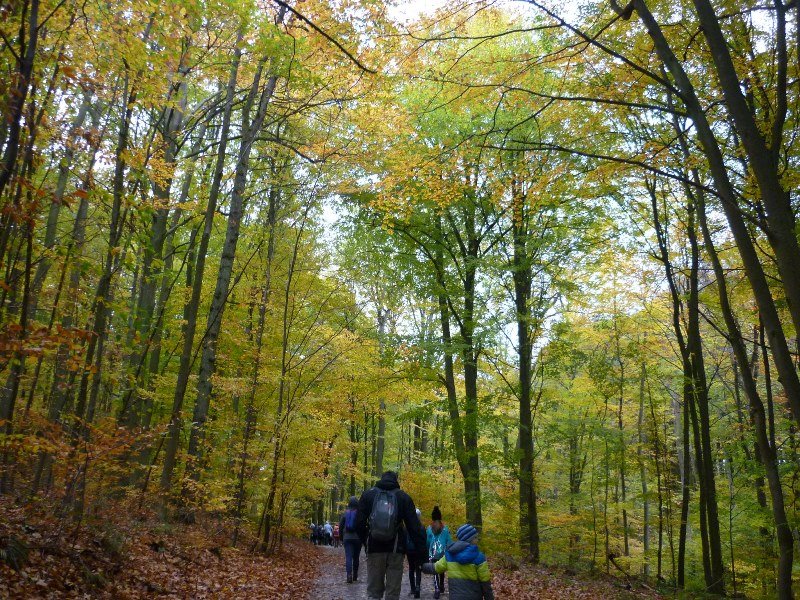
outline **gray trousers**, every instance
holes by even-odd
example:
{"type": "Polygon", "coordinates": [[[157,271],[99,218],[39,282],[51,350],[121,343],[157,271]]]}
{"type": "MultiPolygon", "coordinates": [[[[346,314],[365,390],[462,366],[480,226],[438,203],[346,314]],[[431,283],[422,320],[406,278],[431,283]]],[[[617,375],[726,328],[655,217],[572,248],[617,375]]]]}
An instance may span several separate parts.
{"type": "Polygon", "coordinates": [[[399,600],[403,573],[404,557],[403,553],[387,552],[380,553],[368,553],[367,558],[367,595],[371,599],[399,600]]]}

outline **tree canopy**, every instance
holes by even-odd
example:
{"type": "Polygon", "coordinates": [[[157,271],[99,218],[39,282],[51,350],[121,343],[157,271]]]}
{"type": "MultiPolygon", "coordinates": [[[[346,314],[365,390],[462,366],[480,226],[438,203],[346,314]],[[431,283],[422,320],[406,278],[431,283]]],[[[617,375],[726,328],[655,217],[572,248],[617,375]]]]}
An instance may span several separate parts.
{"type": "MultiPolygon", "coordinates": [[[[790,599],[796,586],[800,491],[800,261],[797,139],[800,132],[800,15],[797,2],[589,0],[571,8],[547,2],[455,2],[436,10],[369,0],[295,2],[251,0],[172,1],[20,0],[0,5],[0,489],[5,505],[67,523],[97,524],[114,511],[168,524],[218,521],[229,545],[280,557],[288,538],[306,536],[308,523],[336,519],[347,501],[391,468],[425,514],[438,504],[451,524],[466,520],[479,529],[488,554],[637,579],[651,588],[790,599]]],[[[0,527],[0,558],[13,568],[13,545],[0,527]]]]}

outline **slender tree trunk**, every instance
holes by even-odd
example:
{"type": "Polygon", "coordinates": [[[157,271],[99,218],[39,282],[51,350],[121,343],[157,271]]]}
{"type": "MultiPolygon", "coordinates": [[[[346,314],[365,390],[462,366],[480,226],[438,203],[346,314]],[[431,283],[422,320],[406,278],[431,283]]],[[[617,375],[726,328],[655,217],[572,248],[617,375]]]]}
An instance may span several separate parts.
{"type": "Polygon", "coordinates": [[[540,560],[538,518],[533,467],[532,381],[532,363],[531,316],[528,303],[532,287],[532,267],[527,248],[528,226],[525,202],[526,198],[520,182],[514,181],[512,185],[513,202],[512,231],[514,245],[513,266],[514,295],[515,299],[518,343],[519,393],[519,421],[520,457],[519,461],[520,481],[520,519],[522,548],[526,550],[531,561],[536,565],[540,560]]]}
{"type": "MultiPolygon", "coordinates": [[[[25,261],[25,270],[23,294],[21,312],[19,323],[19,333],[16,340],[17,348],[14,352],[11,366],[6,386],[3,391],[2,404],[0,404],[0,422],[5,421],[5,435],[10,436],[13,432],[13,421],[15,405],[19,393],[20,381],[24,368],[26,339],[28,332],[28,326],[32,261],[33,222],[29,221],[27,227],[25,261]]],[[[11,454],[8,449],[4,447],[2,472],[0,476],[0,493],[6,494],[11,492],[13,485],[13,478],[10,470],[11,454]]]]}
{"type": "MultiPolygon", "coordinates": [[[[130,73],[126,74],[122,98],[121,119],[116,149],[111,213],[108,242],[103,268],[94,296],[95,300],[91,311],[94,316],[92,331],[85,353],[84,369],[81,375],[74,412],[78,419],[85,419],[87,412],[87,403],[90,399],[90,387],[92,401],[96,400],[96,395],[102,372],[97,368],[102,362],[102,351],[107,334],[107,321],[110,313],[109,304],[114,267],[118,264],[120,252],[119,244],[122,236],[125,213],[123,209],[127,163],[126,158],[129,144],[130,126],[137,95],[136,82],[131,83],[130,73]],[[96,361],[94,354],[100,349],[96,361]]],[[[83,434],[87,431],[85,424],[78,427],[83,434]]],[[[149,35],[149,27],[144,37],[149,35]]]]}
{"type": "MultiPolygon", "coordinates": [[[[645,416],[645,390],[647,373],[644,361],[641,366],[639,392],[638,437],[637,457],[639,466],[642,493],[643,513],[643,531],[642,536],[644,557],[642,571],[645,578],[650,576],[650,507],[647,478],[647,470],[643,454],[644,449],[648,443],[644,420],[645,416]]],[[[660,547],[659,550],[659,565],[658,574],[660,577],[660,547]]]]}
{"type": "MultiPolygon", "coordinates": [[[[10,180],[15,168],[19,151],[23,112],[28,94],[31,87],[34,62],[40,33],[39,22],[39,0],[24,0],[22,8],[22,14],[28,14],[27,26],[20,40],[20,47],[17,51],[17,65],[14,75],[13,90],[9,92],[9,100],[6,121],[9,125],[5,143],[5,148],[0,165],[0,196],[1,198],[10,180]]],[[[4,257],[5,243],[7,239],[7,223],[2,229],[5,233],[0,234],[0,262],[4,257]]]]}
{"type": "MultiPolygon", "coordinates": [[[[724,593],[724,573],[713,462],[710,439],[710,421],[708,405],[708,394],[699,324],[699,290],[698,286],[699,252],[696,236],[695,214],[696,206],[691,197],[687,212],[689,216],[687,229],[691,250],[689,277],[689,298],[685,305],[681,300],[676,283],[667,245],[666,236],[659,214],[657,195],[654,184],[647,183],[660,252],[660,258],[664,266],[673,304],[673,326],[680,350],[684,376],[684,404],[688,406],[694,432],[696,465],[699,485],[701,536],[703,544],[703,562],[707,589],[713,593],[724,593]],[[680,318],[682,309],[686,309],[686,331],[685,336],[680,318]]],[[[686,453],[688,429],[687,410],[684,406],[684,448],[686,453]]],[[[679,585],[683,584],[682,564],[685,557],[679,550],[679,585]]],[[[681,513],[689,509],[684,506],[681,513]]],[[[685,549],[685,539],[681,542],[685,549]]],[[[688,497],[685,489],[684,498],[688,497]]]]}
{"type": "Polygon", "coordinates": [[[193,349],[207,254],[222,181],[230,132],[231,115],[236,91],[236,85],[242,52],[243,31],[241,27],[238,32],[227,86],[217,153],[217,157],[204,218],[203,230],[197,252],[197,261],[191,272],[187,271],[187,279],[192,276],[191,297],[184,307],[184,338],[168,431],[164,462],[160,482],[160,487],[163,494],[168,494],[171,490],[172,476],[176,463],[182,428],[182,413],[184,399],[193,363],[193,349]]]}
{"type": "MultiPolygon", "coordinates": [[[[379,403],[376,454],[376,458],[373,473],[374,478],[378,478],[382,475],[385,452],[386,420],[386,405],[382,397],[379,403]]],[[[378,323],[379,347],[379,353],[383,358],[385,350],[386,323],[388,310],[378,305],[378,313],[377,317],[378,323]]],[[[364,465],[365,472],[368,465],[364,465]]]]}
{"type": "MultiPolygon", "coordinates": [[[[69,270],[70,272],[66,298],[76,304],[73,308],[65,310],[60,323],[61,329],[69,335],[74,335],[73,328],[77,318],[77,303],[81,277],[80,259],[83,255],[86,233],[86,227],[89,203],[88,196],[91,189],[92,174],[99,146],[99,135],[91,150],[89,163],[78,195],[80,199],[75,217],[71,235],[71,252],[75,255],[69,270]]],[[[53,370],[53,377],[48,400],[48,419],[52,422],[58,422],[72,399],[71,379],[75,376],[69,372],[68,364],[72,351],[68,342],[61,342],[57,348],[53,370]]],[[[42,479],[49,471],[52,460],[52,453],[43,451],[39,455],[32,485],[32,493],[36,493],[40,488],[42,479]]],[[[100,111],[92,111],[93,128],[97,129],[100,121],[100,111]]]]}
{"type": "Polygon", "coordinates": [[[625,364],[622,357],[621,351],[619,326],[618,322],[619,318],[615,296],[614,303],[614,317],[613,321],[616,359],[619,365],[618,399],[617,414],[618,440],[619,482],[621,494],[622,506],[623,539],[625,556],[630,556],[628,518],[626,504],[627,500],[626,477],[626,448],[623,415],[623,411],[625,380],[625,364]]]}
{"type": "Polygon", "coordinates": [[[750,415],[755,435],[757,455],[760,462],[764,467],[772,504],[773,519],[775,523],[779,550],[778,577],[776,588],[780,598],[784,599],[793,598],[792,586],[793,538],[786,513],[784,495],[779,473],[776,448],[770,443],[766,413],[758,391],[739,327],[730,304],[724,271],[717,253],[706,221],[705,208],[702,195],[699,197],[698,216],[706,250],[709,256],[716,276],[721,310],[728,332],[728,338],[733,350],[736,361],[740,366],[739,372],[742,384],[750,406],[750,415]]]}
{"type": "Polygon", "coordinates": [[[64,202],[64,198],[75,155],[75,142],[83,126],[90,107],[91,97],[89,93],[85,91],[80,108],[76,114],[66,138],[64,155],[58,165],[58,176],[53,194],[53,198],[49,209],[43,243],[44,251],[42,258],[37,266],[32,285],[32,299],[31,315],[35,320],[39,297],[39,293],[52,263],[50,253],[55,246],[60,212],[64,202]]]}
{"type": "MultiPolygon", "coordinates": [[[[189,477],[196,481],[200,477],[204,430],[211,399],[212,377],[216,371],[216,347],[224,316],[242,220],[244,216],[244,197],[248,179],[250,158],[252,147],[261,131],[267,114],[267,109],[275,90],[278,78],[277,74],[270,74],[259,97],[258,92],[264,65],[263,61],[257,72],[242,114],[242,133],[231,195],[225,240],[223,245],[215,290],[212,299],[200,361],[196,398],[188,447],[189,460],[187,466],[189,477]],[[257,97],[256,112],[251,121],[250,111],[257,97]]],[[[281,24],[287,9],[281,6],[275,23],[281,24]]],[[[271,71],[273,65],[270,59],[267,71],[271,71]]]]}
{"type": "Polygon", "coordinates": [[[465,396],[464,407],[464,449],[466,454],[465,493],[468,521],[480,531],[482,524],[480,475],[478,449],[478,359],[479,351],[475,342],[475,308],[478,260],[480,249],[480,241],[476,235],[475,207],[472,203],[465,211],[464,223],[467,240],[463,249],[464,267],[463,291],[464,308],[459,325],[463,345],[462,354],[465,396]]]}
{"type": "Polygon", "coordinates": [[[272,168],[273,185],[270,189],[267,224],[268,230],[268,238],[266,264],[264,271],[264,280],[262,286],[255,340],[255,355],[253,363],[250,385],[246,408],[245,427],[236,495],[236,507],[234,515],[235,525],[232,541],[232,545],[236,545],[238,537],[245,497],[245,476],[247,468],[249,443],[257,422],[257,415],[255,403],[259,380],[267,308],[270,299],[272,275],[272,265],[275,248],[275,230],[278,205],[279,192],[276,169],[272,168]]]}
{"type": "Polygon", "coordinates": [[[455,380],[453,357],[453,345],[450,327],[450,315],[443,275],[443,258],[441,252],[437,257],[439,268],[437,268],[439,291],[438,298],[444,358],[444,375],[442,379],[446,392],[448,409],[456,458],[465,481],[465,492],[467,485],[467,475],[469,471],[466,454],[462,420],[458,403],[455,380]]]}
{"type": "MultiPolygon", "coordinates": [[[[144,248],[140,289],[136,305],[133,311],[134,321],[132,330],[137,332],[140,340],[141,349],[133,352],[130,361],[130,368],[133,372],[133,385],[126,395],[123,406],[120,412],[119,420],[130,428],[141,426],[148,418],[146,414],[148,377],[152,372],[145,367],[149,353],[152,349],[154,330],[160,327],[160,322],[152,323],[156,305],[157,290],[161,282],[162,270],[160,266],[163,262],[169,212],[169,201],[177,149],[177,133],[182,128],[185,93],[178,108],[174,108],[169,105],[175,93],[180,93],[180,88],[186,85],[181,81],[176,86],[171,86],[161,120],[165,164],[170,171],[169,175],[163,181],[157,177],[152,181],[153,193],[153,204],[151,211],[150,237],[144,248]]],[[[179,75],[183,70],[184,53],[178,71],[179,75]]]]}
{"type": "MultiPolygon", "coordinates": [[[[662,574],[663,548],[664,516],[664,496],[663,492],[665,485],[662,481],[662,477],[660,443],[660,435],[653,400],[648,387],[649,405],[650,413],[652,421],[652,432],[654,463],[656,474],[658,505],[658,540],[657,563],[657,570],[656,579],[660,582],[663,578],[662,574]]],[[[673,581],[675,580],[675,576],[674,553],[672,556],[672,569],[673,581]]],[[[666,521],[671,522],[670,513],[668,512],[666,521]]],[[[672,545],[671,537],[670,535],[670,545],[672,545]]]]}
{"type": "MultiPolygon", "coordinates": [[[[654,43],[654,49],[674,79],[705,155],[721,204],[740,255],[745,273],[748,279],[766,329],[779,377],[785,391],[795,421],[800,425],[800,379],[794,365],[787,341],[768,281],[740,207],[737,202],[737,195],[728,175],[728,168],[705,111],[687,74],[669,44],[661,28],[643,0],[633,0],[633,6],[654,43]]],[[[800,310],[800,302],[793,302],[793,310],[800,310]]],[[[795,264],[800,268],[800,260],[795,256],[795,264]]],[[[800,286],[799,276],[793,284],[800,286]]],[[[785,223],[795,223],[793,217],[785,223]]]]}
{"type": "Polygon", "coordinates": [[[699,415],[700,441],[702,448],[702,470],[698,467],[698,473],[702,472],[701,483],[701,496],[705,495],[710,557],[710,572],[706,582],[710,592],[724,594],[724,575],[723,554],[717,502],[715,472],[711,441],[709,401],[700,328],[699,291],[699,249],[697,241],[696,206],[693,202],[688,208],[689,219],[687,229],[691,250],[690,289],[688,304],[687,349],[689,354],[692,371],[692,388],[699,415]]]}
{"type": "Polygon", "coordinates": [[[681,507],[678,550],[677,585],[681,589],[685,587],[686,548],[687,543],[688,523],[690,503],[690,480],[689,482],[690,456],[689,403],[684,400],[682,414],[682,434],[683,466],[681,474],[681,507]]]}
{"type": "MultiPolygon", "coordinates": [[[[297,232],[284,288],[281,326],[281,366],[277,394],[278,398],[273,427],[273,445],[272,470],[266,503],[263,547],[268,548],[273,538],[273,528],[275,524],[274,505],[275,498],[278,491],[278,480],[279,462],[286,433],[284,426],[288,420],[289,400],[287,396],[288,378],[291,365],[290,342],[290,337],[292,330],[291,296],[301,242],[303,238],[306,219],[311,205],[308,205],[303,216],[302,225],[297,232]]],[[[317,523],[322,520],[323,507],[320,506],[317,523]]],[[[326,462],[324,474],[327,478],[328,468],[326,462]]]]}

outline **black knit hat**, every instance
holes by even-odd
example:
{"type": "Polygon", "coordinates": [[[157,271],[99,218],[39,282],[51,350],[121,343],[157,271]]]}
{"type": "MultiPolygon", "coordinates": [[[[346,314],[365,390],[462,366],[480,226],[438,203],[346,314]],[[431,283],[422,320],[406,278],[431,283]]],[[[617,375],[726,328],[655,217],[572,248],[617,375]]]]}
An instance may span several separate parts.
{"type": "Polygon", "coordinates": [[[438,505],[433,508],[432,512],[431,517],[433,521],[441,521],[442,519],[442,514],[438,505]]]}

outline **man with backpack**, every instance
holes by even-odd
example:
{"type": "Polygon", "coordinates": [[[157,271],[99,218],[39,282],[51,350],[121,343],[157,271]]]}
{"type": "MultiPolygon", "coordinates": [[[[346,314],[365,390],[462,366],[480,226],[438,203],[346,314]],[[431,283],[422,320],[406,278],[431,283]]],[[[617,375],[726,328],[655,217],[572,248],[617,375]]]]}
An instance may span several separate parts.
{"type": "Polygon", "coordinates": [[[366,547],[368,574],[367,597],[373,599],[398,600],[400,596],[405,550],[405,540],[400,529],[403,525],[418,552],[421,563],[426,560],[426,537],[413,501],[409,495],[400,489],[396,472],[386,471],[374,487],[363,493],[358,503],[358,535],[366,547]]]}

